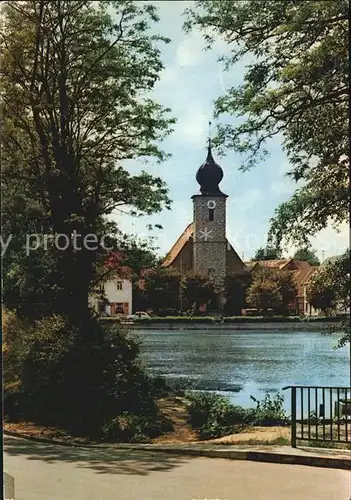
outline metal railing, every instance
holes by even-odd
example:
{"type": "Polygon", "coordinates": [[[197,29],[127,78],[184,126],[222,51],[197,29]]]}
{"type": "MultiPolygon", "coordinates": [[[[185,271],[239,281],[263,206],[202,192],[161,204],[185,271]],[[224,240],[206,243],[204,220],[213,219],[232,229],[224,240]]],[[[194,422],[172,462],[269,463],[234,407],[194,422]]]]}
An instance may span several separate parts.
{"type": "Polygon", "coordinates": [[[291,389],[291,446],[296,447],[297,440],[302,441],[323,441],[341,443],[351,443],[351,387],[301,386],[286,386],[283,390],[291,389]]]}

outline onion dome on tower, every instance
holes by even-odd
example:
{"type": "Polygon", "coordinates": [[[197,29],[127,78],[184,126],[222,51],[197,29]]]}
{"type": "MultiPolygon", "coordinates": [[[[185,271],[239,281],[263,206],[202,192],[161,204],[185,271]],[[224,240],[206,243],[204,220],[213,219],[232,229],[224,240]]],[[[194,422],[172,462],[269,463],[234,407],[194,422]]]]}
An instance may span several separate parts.
{"type": "Polygon", "coordinates": [[[209,139],[208,152],[206,160],[197,171],[196,179],[200,186],[201,195],[228,196],[220,191],[219,184],[223,178],[223,171],[221,167],[215,162],[212,155],[211,146],[211,142],[209,139]]]}

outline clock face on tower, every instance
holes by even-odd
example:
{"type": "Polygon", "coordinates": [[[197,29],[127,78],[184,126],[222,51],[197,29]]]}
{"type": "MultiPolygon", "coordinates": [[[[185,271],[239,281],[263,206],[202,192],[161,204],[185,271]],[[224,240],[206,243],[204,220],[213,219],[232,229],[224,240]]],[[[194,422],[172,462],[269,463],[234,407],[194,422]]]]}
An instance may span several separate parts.
{"type": "Polygon", "coordinates": [[[209,200],[207,203],[207,207],[210,209],[214,209],[216,206],[216,202],[213,200],[209,200]]]}

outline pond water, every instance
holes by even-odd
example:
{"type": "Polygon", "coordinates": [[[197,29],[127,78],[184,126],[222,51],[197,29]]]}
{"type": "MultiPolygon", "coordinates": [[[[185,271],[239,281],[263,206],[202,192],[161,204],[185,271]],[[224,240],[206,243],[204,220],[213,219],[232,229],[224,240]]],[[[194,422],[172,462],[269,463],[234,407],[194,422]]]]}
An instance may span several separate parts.
{"type": "MultiPolygon", "coordinates": [[[[266,332],[205,330],[205,331],[140,331],[138,333],[142,341],[141,354],[147,368],[151,373],[164,376],[171,384],[196,390],[215,391],[228,396],[232,403],[248,407],[255,406],[249,395],[262,399],[267,392],[273,395],[288,385],[311,385],[342,386],[349,385],[350,370],[349,365],[349,347],[333,349],[338,339],[337,335],[323,335],[319,332],[266,332]]],[[[290,409],[289,396],[286,392],[286,410],[290,409]]]]}

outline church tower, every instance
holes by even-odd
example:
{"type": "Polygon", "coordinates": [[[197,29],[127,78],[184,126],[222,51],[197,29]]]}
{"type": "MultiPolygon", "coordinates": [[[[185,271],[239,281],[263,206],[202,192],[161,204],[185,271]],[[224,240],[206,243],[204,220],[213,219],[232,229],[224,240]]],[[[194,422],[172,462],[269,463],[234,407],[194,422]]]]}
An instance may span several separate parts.
{"type": "Polygon", "coordinates": [[[200,194],[192,196],[193,202],[193,222],[194,226],[193,249],[193,270],[197,273],[210,278],[218,287],[222,283],[226,273],[227,243],[225,230],[226,226],[226,201],[227,195],[221,192],[219,185],[223,177],[223,172],[221,168],[214,160],[212,154],[210,141],[209,140],[208,153],[205,163],[199,168],[196,175],[196,179],[200,186],[200,194]]]}

